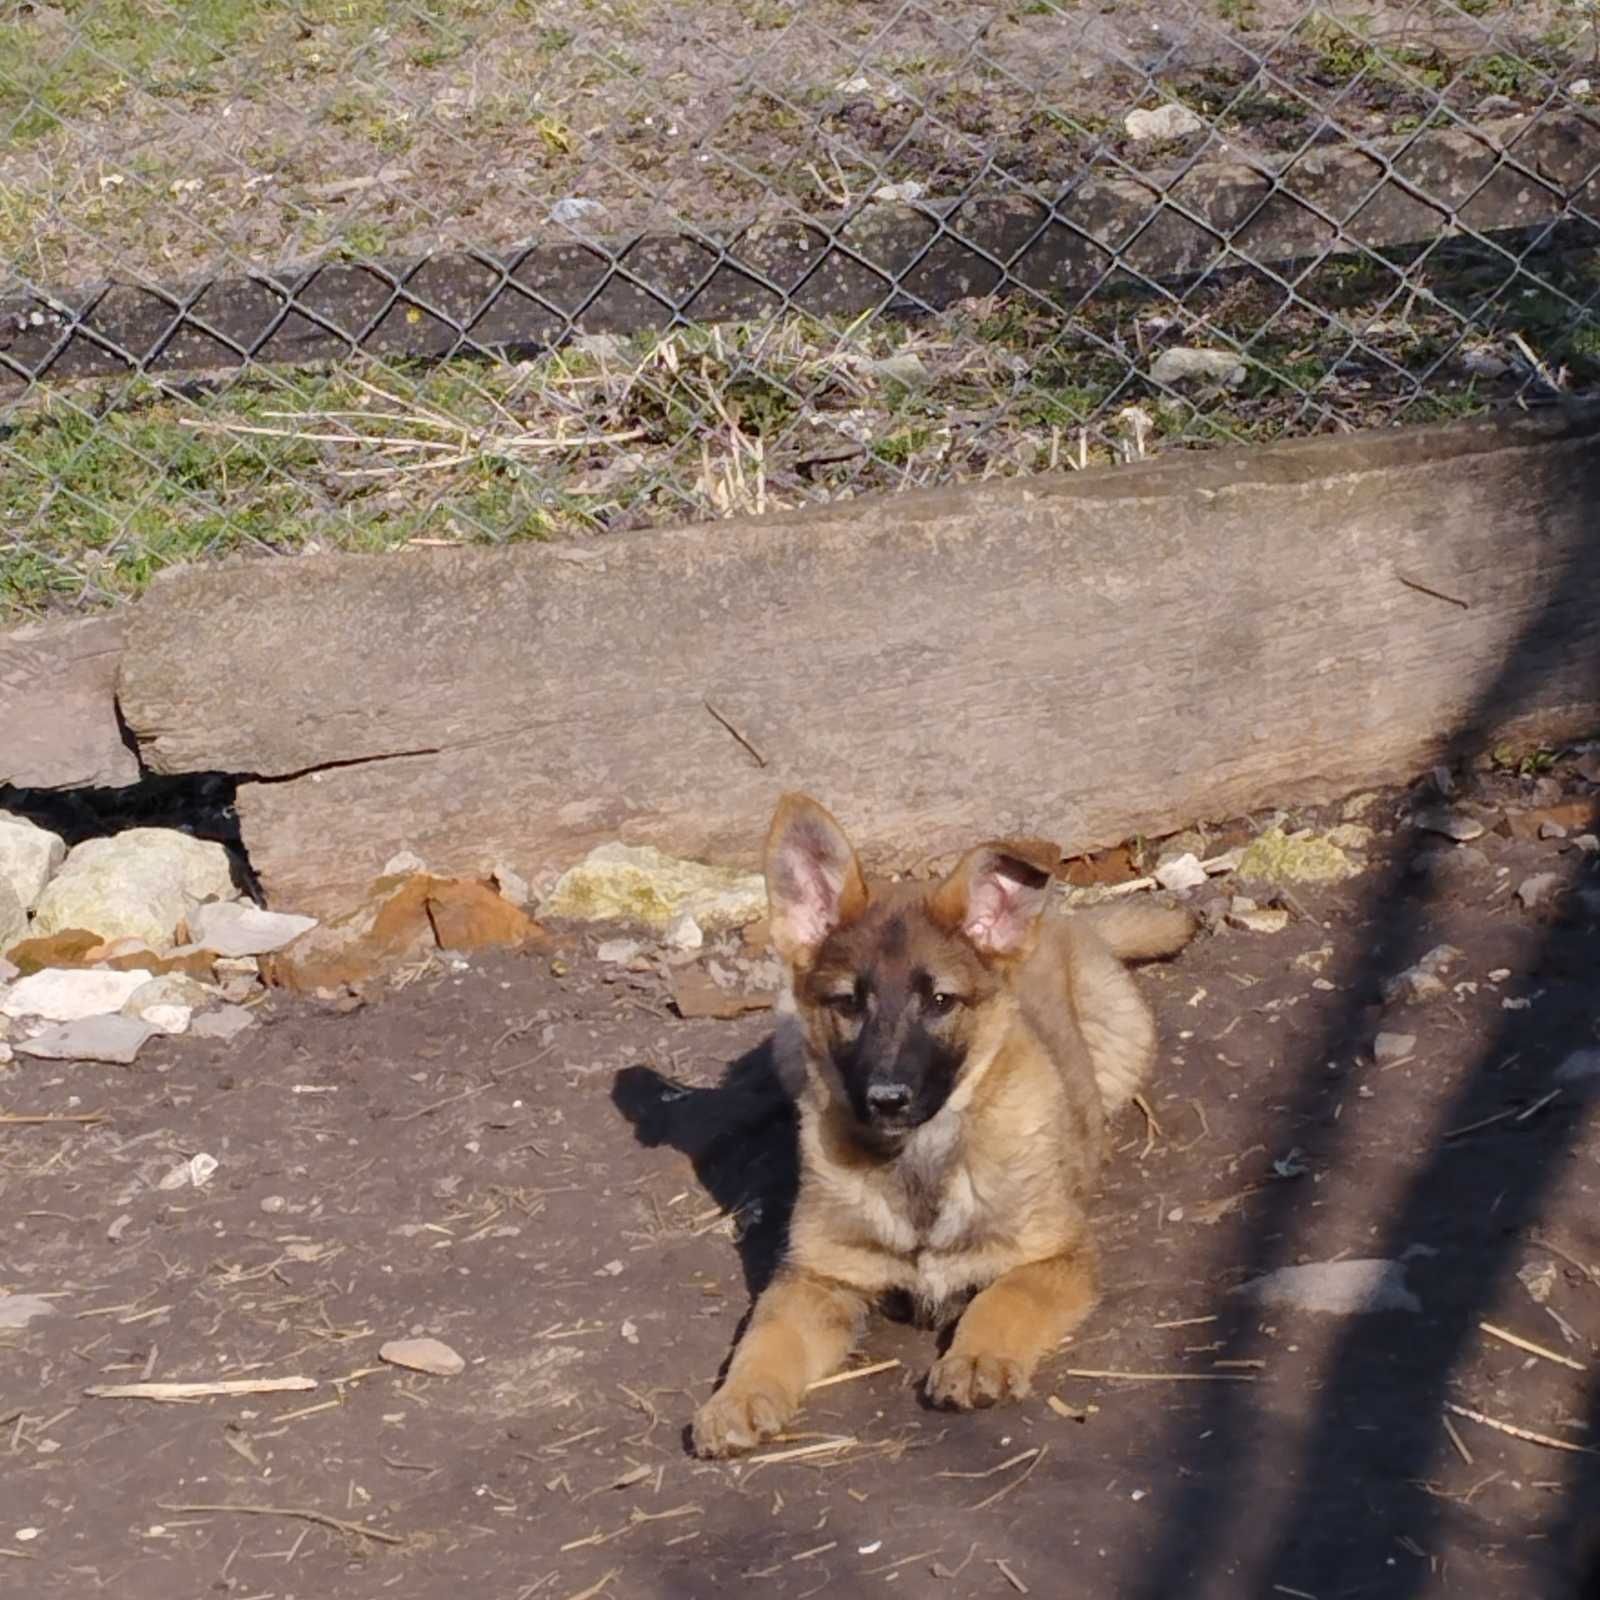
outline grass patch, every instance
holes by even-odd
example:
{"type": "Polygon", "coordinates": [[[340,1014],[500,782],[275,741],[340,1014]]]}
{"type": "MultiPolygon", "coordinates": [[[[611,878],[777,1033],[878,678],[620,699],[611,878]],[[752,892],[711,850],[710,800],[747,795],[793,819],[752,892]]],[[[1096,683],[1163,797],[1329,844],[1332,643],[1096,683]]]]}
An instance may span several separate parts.
{"type": "Polygon", "coordinates": [[[1600,252],[1568,249],[1509,270],[1506,256],[1462,240],[1413,259],[1331,261],[1298,281],[1293,299],[1265,276],[1219,274],[1178,300],[1133,283],[1104,284],[1085,301],[975,300],[919,322],[829,323],[801,317],[622,338],[596,335],[521,363],[351,364],[331,372],[240,376],[211,391],[146,381],[39,392],[0,417],[0,616],[7,620],[132,596],[173,562],[320,549],[378,552],[420,541],[472,544],[588,539],[639,527],[791,508],[863,493],[1119,461],[1161,451],[1264,441],[1322,431],[1463,418],[1531,389],[1518,338],[1573,390],[1600,385],[1600,316],[1574,312],[1600,292],[1600,252]],[[1248,369],[1241,385],[1153,383],[1154,359],[1170,344],[1236,350],[1248,369]],[[1469,371],[1462,358],[1463,337],[1505,361],[1499,378],[1469,371]]]}

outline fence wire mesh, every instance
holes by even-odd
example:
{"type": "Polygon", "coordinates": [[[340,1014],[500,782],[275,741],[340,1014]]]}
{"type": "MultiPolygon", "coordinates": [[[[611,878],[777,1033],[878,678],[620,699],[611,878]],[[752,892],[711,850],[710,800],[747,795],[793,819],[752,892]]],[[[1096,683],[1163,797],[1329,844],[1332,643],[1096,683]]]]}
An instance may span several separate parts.
{"type": "Polygon", "coordinates": [[[294,6],[243,0],[8,0],[0,20],[0,616],[91,608],[137,591],[163,565],[228,554],[602,536],[647,525],[784,509],[861,494],[1135,459],[1186,448],[1457,417],[1600,387],[1600,4],[1595,0],[1368,0],[1359,7],[1288,0],[1012,0],[1012,4],[705,0],[305,0],[294,6]]]}

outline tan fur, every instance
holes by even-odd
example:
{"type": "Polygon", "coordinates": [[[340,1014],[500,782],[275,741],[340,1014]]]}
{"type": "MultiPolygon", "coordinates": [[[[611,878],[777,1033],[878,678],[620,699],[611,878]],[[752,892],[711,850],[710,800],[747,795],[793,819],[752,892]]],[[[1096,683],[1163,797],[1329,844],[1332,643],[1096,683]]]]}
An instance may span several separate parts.
{"type": "Polygon", "coordinates": [[[809,1384],[835,1368],[853,1347],[871,1304],[890,1291],[905,1291],[932,1321],[973,1294],[927,1384],[932,1400],[962,1409],[1026,1394],[1035,1366],[1089,1313],[1097,1295],[1095,1255],[1085,1207],[1100,1163],[1106,1116],[1126,1103],[1148,1074],[1155,1052],[1154,1020],[1119,959],[1173,954],[1193,933],[1187,912],[1126,905],[1077,917],[1043,916],[1013,954],[983,954],[958,930],[972,880],[999,854],[1047,873],[1037,841],[979,847],[940,886],[865,885],[842,833],[822,851],[821,881],[840,886],[839,930],[820,940],[808,908],[785,909],[803,872],[776,856],[801,828],[809,845],[836,822],[805,797],[785,797],[768,842],[775,936],[787,962],[776,1040],[781,1074],[798,1085],[802,1178],[784,1265],[758,1302],[721,1388],[695,1417],[696,1452],[721,1457],[752,1448],[790,1422],[809,1384]],[[943,1107],[890,1151],[866,1144],[829,1050],[836,1022],[824,1002],[829,992],[874,961],[929,973],[970,998],[949,1026],[959,1032],[965,1058],[943,1107]]]}

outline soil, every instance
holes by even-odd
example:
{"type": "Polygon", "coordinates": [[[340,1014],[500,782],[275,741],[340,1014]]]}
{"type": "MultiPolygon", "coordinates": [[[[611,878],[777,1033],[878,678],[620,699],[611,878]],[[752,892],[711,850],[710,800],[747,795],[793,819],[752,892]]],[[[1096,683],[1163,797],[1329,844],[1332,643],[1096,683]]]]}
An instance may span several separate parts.
{"type": "Polygon", "coordinates": [[[983,188],[1052,190],[1088,166],[1159,173],[1194,155],[1285,156],[1315,143],[1409,128],[1434,115],[1473,119],[1491,98],[1531,111],[1592,66],[1594,37],[1566,0],[1521,0],[1510,16],[1477,0],[1377,0],[1312,8],[1297,0],[1211,0],[1180,7],[1137,0],[946,7],[615,0],[388,8],[357,0],[224,25],[202,17],[165,44],[134,31],[95,31],[65,6],[22,7],[11,48],[28,70],[0,101],[0,133],[17,118],[17,135],[0,154],[0,236],[16,263],[0,273],[0,297],[112,278],[169,280],[281,266],[327,254],[398,258],[442,248],[508,248],[541,234],[611,240],[682,224],[741,226],[793,210],[831,212],[884,184],[915,182],[936,199],[983,188]],[[1126,111],[1173,96],[1192,104],[1213,130],[1164,146],[1133,146],[1121,129],[1126,111]],[[574,197],[600,207],[575,224],[552,221],[551,206],[574,197]]]}
{"type": "Polygon", "coordinates": [[[902,1594],[938,1596],[1575,1596],[1600,1592],[1600,1419],[1592,1367],[1600,1340],[1600,1076],[1558,1078],[1559,1064],[1595,1044],[1600,871],[1574,838],[1534,838],[1532,805],[1595,803],[1593,785],[1529,773],[1480,774],[1463,798],[1489,831],[1461,847],[1398,824],[1407,796],[1381,796],[1360,817],[1379,832],[1362,876],[1282,897],[1294,920],[1275,935],[1216,926],[1176,961],[1144,970],[1166,1045],[1148,1108],[1122,1120],[1099,1209],[1106,1299],[1020,1405],[970,1416],[931,1412],[916,1392],[932,1342],[888,1320],[875,1324],[858,1360],[901,1364],[817,1391],[792,1436],[740,1466],[693,1461],[683,1438],[780,1243],[794,1172],[791,1123],[762,1048],[769,1019],[681,1020],[655,952],[630,968],[597,960],[595,931],[569,932],[561,955],[436,963],[367,1000],[269,1001],[258,1027],[229,1045],[161,1040],[131,1069],[18,1062],[0,1071],[4,1112],[104,1119],[0,1126],[1,1289],[53,1297],[54,1313],[0,1338],[0,1595],[152,1597],[591,1596],[902,1594]],[[1402,1259],[1420,1310],[1343,1318],[1255,1305],[1230,1290],[1274,1266],[1344,1256],[1402,1259]],[[316,1390],[174,1403],[87,1397],[89,1384],[299,1375],[316,1390]],[[1441,999],[1383,1007],[1382,981],[1442,942],[1460,950],[1441,999]],[[410,1374],[379,1361],[379,1344],[417,1333],[443,1339],[467,1360],[457,1376],[410,1374]],[[161,1182],[201,1151],[219,1163],[203,1188],[161,1182]],[[1378,1029],[1416,1035],[1407,1060],[1374,1063],[1378,1029]],[[1531,911],[1514,890],[1545,870],[1563,887],[1531,911]],[[1560,1442],[1530,1443],[1444,1407],[1453,1405],[1560,1442]],[[1487,1322],[1548,1354],[1507,1345],[1487,1322]]]}

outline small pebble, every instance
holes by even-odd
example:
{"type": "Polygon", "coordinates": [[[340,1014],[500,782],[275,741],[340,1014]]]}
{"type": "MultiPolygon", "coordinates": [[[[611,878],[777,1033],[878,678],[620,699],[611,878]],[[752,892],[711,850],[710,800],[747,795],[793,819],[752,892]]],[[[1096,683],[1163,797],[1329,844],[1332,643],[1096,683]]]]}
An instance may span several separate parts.
{"type": "Polygon", "coordinates": [[[381,1346],[378,1353],[381,1360],[391,1364],[438,1376],[455,1376],[464,1370],[465,1361],[455,1350],[437,1339],[424,1337],[389,1341],[381,1346]]]}

